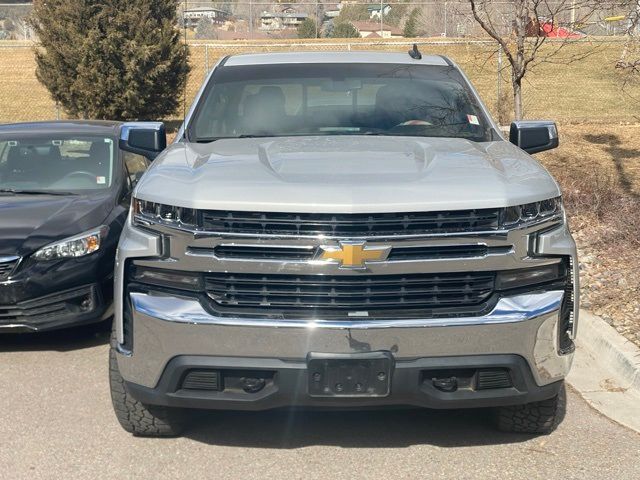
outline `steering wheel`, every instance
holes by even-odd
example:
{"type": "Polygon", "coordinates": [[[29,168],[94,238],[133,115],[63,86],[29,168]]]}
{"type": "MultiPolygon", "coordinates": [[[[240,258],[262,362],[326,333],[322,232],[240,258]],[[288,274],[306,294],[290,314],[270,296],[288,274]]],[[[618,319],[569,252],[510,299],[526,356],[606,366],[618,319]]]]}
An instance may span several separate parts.
{"type": "Polygon", "coordinates": [[[94,183],[96,180],[96,175],[93,173],[86,171],[74,171],[64,176],[61,180],[66,180],[75,177],[90,177],[90,178],[94,183]]]}

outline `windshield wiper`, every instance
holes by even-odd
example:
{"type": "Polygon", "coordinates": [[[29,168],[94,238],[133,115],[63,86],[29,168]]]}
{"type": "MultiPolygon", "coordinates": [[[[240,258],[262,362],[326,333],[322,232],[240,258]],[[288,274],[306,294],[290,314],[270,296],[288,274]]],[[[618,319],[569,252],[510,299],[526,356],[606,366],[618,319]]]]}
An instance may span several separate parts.
{"type": "Polygon", "coordinates": [[[264,138],[273,137],[286,136],[287,135],[265,134],[242,134],[237,136],[215,137],[210,137],[198,138],[195,143],[210,143],[214,142],[218,140],[233,139],[258,138],[264,138]]]}
{"type": "Polygon", "coordinates": [[[0,189],[0,193],[4,193],[26,195],[53,195],[60,196],[73,195],[77,195],[76,193],[65,191],[38,190],[28,190],[5,188],[0,189]]]}

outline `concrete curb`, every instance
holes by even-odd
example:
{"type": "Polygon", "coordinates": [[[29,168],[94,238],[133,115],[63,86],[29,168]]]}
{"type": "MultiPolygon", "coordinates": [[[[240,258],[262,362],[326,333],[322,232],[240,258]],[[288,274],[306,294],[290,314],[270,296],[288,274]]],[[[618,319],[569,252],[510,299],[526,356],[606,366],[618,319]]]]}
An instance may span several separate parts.
{"type": "Polygon", "coordinates": [[[566,380],[577,390],[589,404],[602,413],[621,424],[640,432],[640,348],[626,339],[602,319],[586,311],[581,311],[573,368],[566,380]]]}

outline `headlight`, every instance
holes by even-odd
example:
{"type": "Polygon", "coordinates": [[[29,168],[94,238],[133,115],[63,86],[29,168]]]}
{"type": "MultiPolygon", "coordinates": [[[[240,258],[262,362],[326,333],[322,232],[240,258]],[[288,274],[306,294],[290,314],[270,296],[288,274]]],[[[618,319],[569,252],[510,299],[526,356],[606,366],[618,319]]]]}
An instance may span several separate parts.
{"type": "Polygon", "coordinates": [[[102,242],[106,237],[108,233],[108,226],[102,226],[97,228],[63,240],[47,245],[36,252],[33,256],[36,260],[44,261],[65,258],[75,258],[88,255],[100,249],[102,242]]]}
{"type": "Polygon", "coordinates": [[[563,215],[563,210],[561,197],[558,197],[537,202],[505,208],[503,212],[502,225],[507,228],[530,224],[549,218],[563,215]]]}
{"type": "Polygon", "coordinates": [[[132,216],[134,225],[142,225],[152,223],[161,223],[176,227],[194,228],[197,227],[197,211],[191,208],[171,206],[163,204],[142,200],[133,198],[132,203],[132,216]]]}

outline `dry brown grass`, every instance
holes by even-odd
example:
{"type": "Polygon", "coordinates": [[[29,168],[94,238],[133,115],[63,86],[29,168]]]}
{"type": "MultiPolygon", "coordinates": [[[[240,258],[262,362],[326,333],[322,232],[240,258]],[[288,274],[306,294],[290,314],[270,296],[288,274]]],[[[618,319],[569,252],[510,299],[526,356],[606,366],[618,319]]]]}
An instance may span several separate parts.
{"type": "Polygon", "coordinates": [[[640,257],[637,252],[640,247],[640,143],[640,125],[568,125],[561,128],[562,147],[540,156],[541,160],[561,184],[571,227],[578,242],[581,256],[582,297],[586,306],[602,316],[628,338],[640,345],[640,257]]]}
{"type": "MultiPolygon", "coordinates": [[[[532,72],[525,83],[525,115],[530,118],[553,118],[562,122],[585,122],[640,121],[639,104],[629,99],[629,93],[640,99],[640,87],[624,92],[614,66],[622,47],[622,43],[590,44],[581,43],[566,47],[558,61],[590,51],[595,47],[595,52],[582,61],[569,64],[544,64],[532,72]]],[[[7,122],[56,118],[56,109],[47,92],[36,80],[33,47],[15,42],[0,42],[0,122],[7,122]]],[[[301,47],[299,39],[255,42],[235,42],[208,48],[208,54],[203,46],[191,45],[191,57],[192,71],[187,91],[187,104],[191,102],[204,78],[207,66],[211,66],[224,55],[252,52],[307,50],[333,51],[346,49],[345,41],[310,40],[301,47]]],[[[491,45],[467,44],[444,44],[432,38],[435,43],[421,47],[424,52],[447,55],[462,66],[489,107],[497,116],[497,61],[491,45]]],[[[382,42],[372,46],[363,39],[350,41],[352,50],[406,51],[409,47],[382,42]]],[[[502,86],[508,97],[509,88],[506,70],[502,86]]],[[[504,108],[499,117],[509,120],[504,108]]]]}

